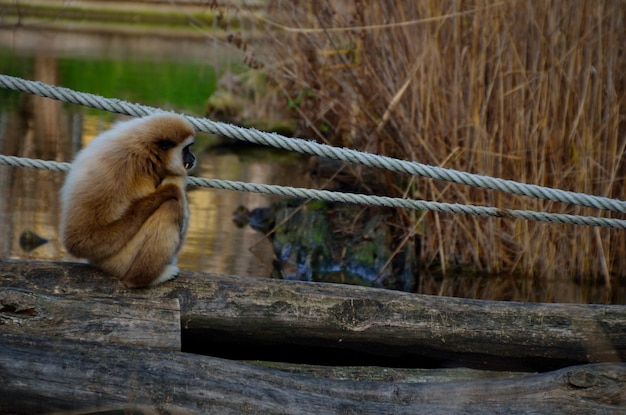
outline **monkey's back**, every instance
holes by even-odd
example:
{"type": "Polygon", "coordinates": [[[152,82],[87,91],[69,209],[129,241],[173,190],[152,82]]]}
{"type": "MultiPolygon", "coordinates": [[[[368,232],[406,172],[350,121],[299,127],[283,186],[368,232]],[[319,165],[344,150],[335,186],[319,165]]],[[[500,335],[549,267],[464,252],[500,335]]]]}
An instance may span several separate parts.
{"type": "Polygon", "coordinates": [[[79,226],[87,230],[91,228],[112,222],[120,218],[132,201],[144,197],[154,190],[154,183],[152,178],[142,173],[136,166],[140,162],[127,152],[125,141],[129,139],[115,128],[97,137],[86,147],[79,152],[72,164],[61,191],[61,232],[63,236],[70,227],[79,226]]]}

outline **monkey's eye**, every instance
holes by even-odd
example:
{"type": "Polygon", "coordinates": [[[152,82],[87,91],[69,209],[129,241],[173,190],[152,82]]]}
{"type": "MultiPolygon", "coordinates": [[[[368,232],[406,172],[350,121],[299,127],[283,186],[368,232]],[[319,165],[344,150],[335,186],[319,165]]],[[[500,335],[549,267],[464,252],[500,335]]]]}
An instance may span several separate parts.
{"type": "Polygon", "coordinates": [[[161,140],[157,142],[157,144],[161,150],[166,151],[171,149],[175,147],[176,145],[173,141],[169,140],[165,139],[167,140],[161,140]]]}

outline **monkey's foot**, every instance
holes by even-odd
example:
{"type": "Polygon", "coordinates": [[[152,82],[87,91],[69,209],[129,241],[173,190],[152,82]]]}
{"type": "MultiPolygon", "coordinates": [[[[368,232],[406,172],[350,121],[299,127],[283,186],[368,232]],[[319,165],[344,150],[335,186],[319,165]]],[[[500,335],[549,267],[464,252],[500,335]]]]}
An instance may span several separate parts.
{"type": "Polygon", "coordinates": [[[161,275],[152,281],[149,285],[150,287],[154,287],[162,283],[175,278],[179,273],[179,268],[175,265],[171,264],[167,265],[161,275]]]}

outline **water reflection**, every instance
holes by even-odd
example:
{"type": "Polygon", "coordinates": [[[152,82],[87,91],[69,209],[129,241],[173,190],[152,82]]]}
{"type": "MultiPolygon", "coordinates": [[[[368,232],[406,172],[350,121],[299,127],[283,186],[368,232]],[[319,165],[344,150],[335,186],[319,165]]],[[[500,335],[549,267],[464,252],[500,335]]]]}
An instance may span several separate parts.
{"type": "MultiPolygon", "coordinates": [[[[0,30],[0,72],[48,83],[70,87],[91,77],[94,81],[80,90],[138,101],[148,105],[182,108],[191,113],[202,114],[206,98],[210,95],[216,72],[242,60],[237,51],[201,36],[163,37],[156,34],[136,36],[120,33],[83,33],[79,36],[71,31],[53,31],[25,26],[0,30]],[[116,72],[85,73],[93,67],[116,72]],[[140,89],[151,97],[132,94],[140,89]]],[[[251,206],[272,203],[268,196],[205,189],[190,192],[191,221],[187,244],[178,257],[181,268],[197,271],[249,275],[270,275],[265,271],[271,263],[271,249],[261,236],[250,229],[240,230],[231,222],[231,213],[240,204],[251,206]]],[[[75,153],[114,121],[112,115],[29,95],[0,90],[0,154],[69,162],[75,153]]],[[[38,170],[0,166],[0,233],[0,258],[18,258],[44,260],[76,260],[67,255],[59,241],[58,231],[59,211],[58,193],[65,174],[38,170]],[[27,253],[19,247],[19,236],[26,228],[51,241],[27,253]]],[[[218,154],[197,154],[199,162],[194,174],[209,177],[269,183],[279,183],[295,167],[261,160],[243,160],[233,153],[218,154]]]]}
{"type": "MultiPolygon", "coordinates": [[[[263,206],[272,202],[270,197],[257,194],[208,189],[196,189],[189,192],[189,201],[192,214],[187,242],[179,257],[179,264],[182,269],[216,273],[261,276],[269,275],[272,256],[271,246],[262,236],[249,228],[239,229],[232,223],[232,213],[238,205],[263,206]]],[[[59,241],[59,208],[58,193],[64,178],[64,173],[0,166],[0,192],[5,195],[0,206],[0,231],[4,237],[0,241],[0,257],[48,260],[77,260],[66,254],[59,241]],[[26,228],[51,241],[29,253],[19,247],[19,236],[26,228]]],[[[2,112],[2,129],[5,133],[0,139],[0,153],[26,157],[69,161],[73,157],[66,151],[58,151],[59,148],[72,149],[71,136],[81,137],[82,145],[87,145],[95,135],[110,126],[111,121],[99,117],[72,113],[55,105],[45,110],[35,112],[23,108],[12,113],[2,112]],[[53,127],[68,119],[79,120],[69,125],[65,122],[62,131],[53,127]],[[37,126],[55,134],[37,134],[37,126]]],[[[193,173],[198,176],[265,183],[287,184],[283,180],[295,172],[301,163],[274,163],[272,159],[248,160],[232,152],[198,154],[198,166],[193,173]]],[[[25,97],[23,101],[30,108],[36,107],[41,98],[25,97]]]]}
{"type": "MultiPolygon", "coordinates": [[[[273,252],[270,244],[262,235],[248,227],[239,230],[232,221],[232,212],[239,206],[265,206],[271,203],[273,198],[261,194],[205,189],[197,189],[189,192],[190,207],[192,212],[186,246],[179,257],[181,267],[189,269],[199,269],[218,273],[257,276],[269,276],[271,271],[273,252]]],[[[277,163],[270,159],[260,160],[248,159],[234,153],[227,152],[218,154],[201,154],[198,166],[194,172],[197,176],[249,182],[304,186],[304,172],[299,162],[277,163]]]]}

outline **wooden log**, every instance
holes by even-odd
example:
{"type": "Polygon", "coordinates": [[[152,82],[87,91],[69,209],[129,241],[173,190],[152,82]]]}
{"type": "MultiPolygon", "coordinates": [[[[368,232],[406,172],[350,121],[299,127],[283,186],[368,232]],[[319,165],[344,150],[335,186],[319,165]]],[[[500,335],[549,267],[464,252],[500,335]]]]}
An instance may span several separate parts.
{"type": "Polygon", "coordinates": [[[81,293],[85,295],[140,296],[151,298],[179,298],[184,350],[241,359],[282,360],[340,365],[359,364],[374,364],[386,366],[425,367],[458,366],[504,370],[543,371],[589,362],[616,362],[626,359],[626,307],[605,305],[549,304],[485,301],[420,295],[384,290],[342,285],[311,283],[184,272],[175,280],[150,290],[128,290],[109,277],[86,265],[63,263],[41,263],[0,260],[0,285],[20,287],[43,292],[81,293]]]}
{"type": "Polygon", "coordinates": [[[626,409],[626,364],[598,364],[579,366],[546,373],[515,378],[425,384],[413,383],[336,381],[287,373],[204,356],[55,339],[44,339],[7,335],[0,338],[0,413],[67,413],[71,411],[107,413],[220,413],[291,414],[316,413],[405,414],[426,413],[435,414],[550,413],[557,414],[586,413],[623,414],[626,409]]]}
{"type": "Polygon", "coordinates": [[[180,351],[181,347],[180,318],[180,307],[177,299],[123,298],[103,298],[72,295],[74,296],[45,295],[26,290],[11,288],[0,288],[0,334],[30,334],[124,345],[180,351]]]}
{"type": "Polygon", "coordinates": [[[498,378],[510,378],[524,376],[531,374],[527,372],[495,371],[472,369],[463,367],[451,368],[395,368],[375,366],[334,366],[299,364],[279,362],[257,361],[243,361],[244,363],[265,368],[275,369],[294,374],[319,377],[335,380],[368,381],[404,383],[435,383],[493,379],[498,378]]]}

